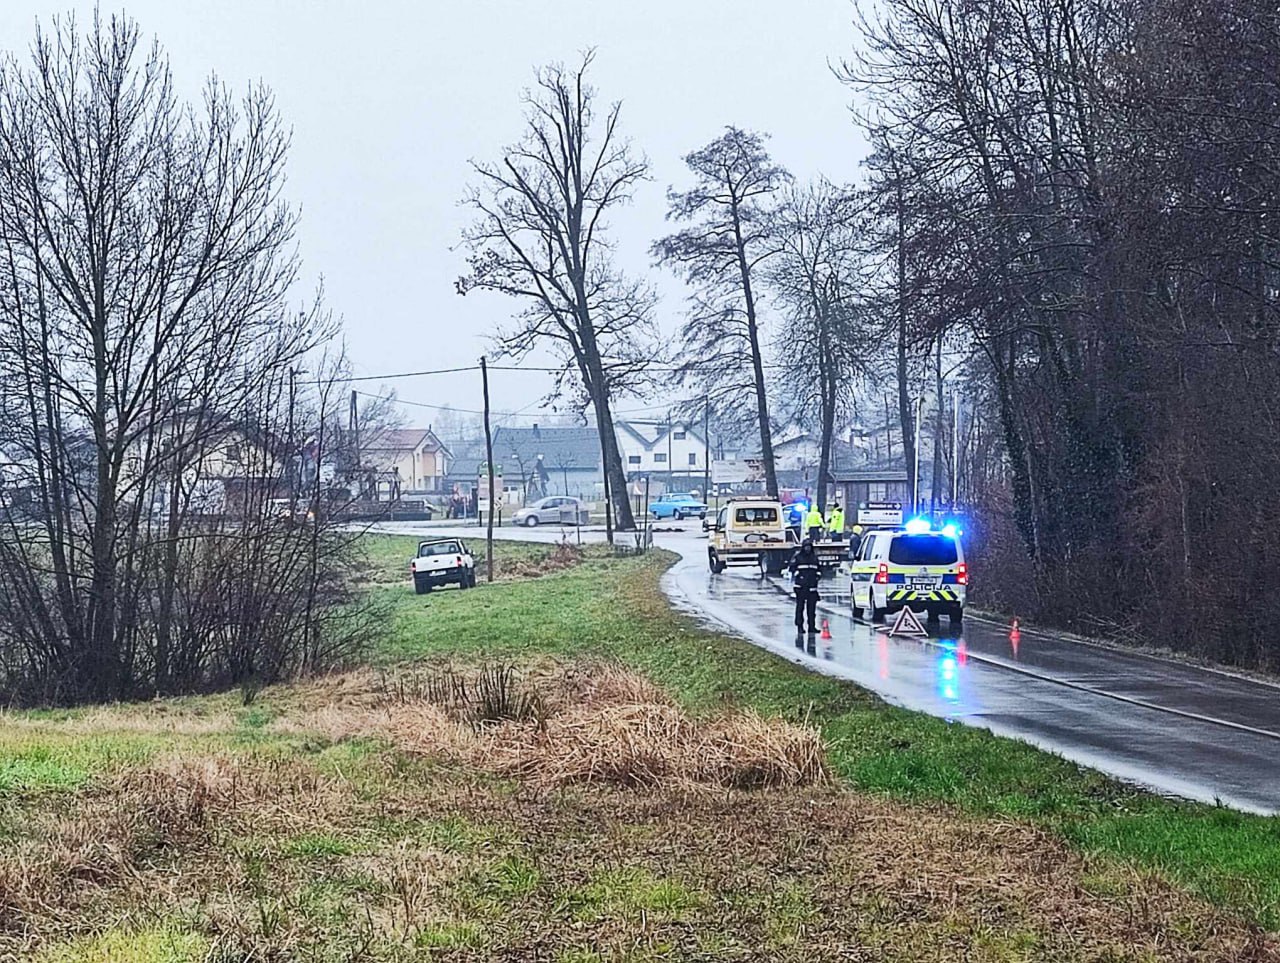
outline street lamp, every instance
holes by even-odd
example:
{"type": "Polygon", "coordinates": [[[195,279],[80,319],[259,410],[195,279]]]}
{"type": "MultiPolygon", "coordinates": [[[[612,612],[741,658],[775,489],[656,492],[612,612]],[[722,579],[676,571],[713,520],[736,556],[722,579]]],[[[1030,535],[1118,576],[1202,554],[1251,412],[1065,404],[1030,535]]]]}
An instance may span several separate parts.
{"type": "Polygon", "coordinates": [[[920,430],[924,398],[923,393],[915,399],[916,414],[913,432],[914,462],[914,468],[912,482],[912,517],[918,514],[919,498],[920,444],[920,430]]]}

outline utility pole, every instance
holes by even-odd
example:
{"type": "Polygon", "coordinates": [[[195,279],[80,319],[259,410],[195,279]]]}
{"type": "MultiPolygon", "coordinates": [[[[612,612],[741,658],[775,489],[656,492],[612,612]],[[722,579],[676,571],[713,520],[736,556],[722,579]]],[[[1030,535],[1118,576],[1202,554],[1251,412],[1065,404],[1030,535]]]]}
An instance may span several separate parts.
{"type": "MultiPolygon", "coordinates": [[[[613,521],[610,484],[608,467],[606,461],[603,472],[603,484],[605,507],[606,540],[609,545],[613,546],[613,521]]],[[[605,462],[604,447],[602,442],[602,462],[605,462]]]]}
{"type": "Polygon", "coordinates": [[[710,478],[709,413],[709,396],[704,394],[704,422],[703,426],[704,442],[704,477],[703,502],[709,504],[710,492],[710,478]]]}
{"type": "Polygon", "coordinates": [[[493,549],[493,522],[495,506],[495,484],[492,436],[490,420],[490,398],[486,359],[482,356],[480,360],[483,388],[483,414],[487,461],[489,513],[487,519],[486,545],[487,581],[492,584],[494,578],[493,549]]]}
{"type": "MultiPolygon", "coordinates": [[[[354,467],[359,492],[362,497],[366,494],[371,494],[365,492],[360,471],[360,458],[361,448],[359,430],[358,398],[357,391],[353,389],[350,394],[349,411],[349,436],[352,447],[352,463],[354,467]]],[[[398,500],[399,493],[395,491],[393,501],[398,500]]],[[[376,491],[372,493],[372,497],[377,498],[376,491]]]]}
{"type": "Polygon", "coordinates": [[[297,370],[291,365],[288,372],[288,432],[289,470],[290,478],[289,482],[290,512],[292,512],[297,498],[301,469],[301,458],[296,446],[295,427],[296,380],[297,370]]]}
{"type": "Polygon", "coordinates": [[[945,410],[943,398],[944,388],[942,366],[943,337],[939,334],[937,351],[935,375],[935,388],[937,408],[935,421],[932,460],[932,468],[933,476],[931,480],[930,503],[931,514],[937,511],[942,495],[942,443],[945,430],[945,410]]]}
{"type": "Polygon", "coordinates": [[[912,517],[917,516],[919,509],[919,481],[920,453],[919,436],[924,400],[923,392],[916,398],[916,406],[915,421],[912,434],[914,454],[914,469],[912,473],[912,517]]]}
{"type": "Polygon", "coordinates": [[[960,457],[960,407],[959,392],[957,388],[953,393],[953,409],[954,415],[952,465],[952,486],[951,511],[955,513],[958,501],[958,473],[960,457]]]}
{"type": "Polygon", "coordinates": [[[668,444],[668,468],[667,472],[668,476],[666,489],[668,493],[672,492],[674,487],[674,468],[672,460],[673,456],[672,435],[673,428],[671,413],[669,409],[668,414],[667,432],[668,444]]]}

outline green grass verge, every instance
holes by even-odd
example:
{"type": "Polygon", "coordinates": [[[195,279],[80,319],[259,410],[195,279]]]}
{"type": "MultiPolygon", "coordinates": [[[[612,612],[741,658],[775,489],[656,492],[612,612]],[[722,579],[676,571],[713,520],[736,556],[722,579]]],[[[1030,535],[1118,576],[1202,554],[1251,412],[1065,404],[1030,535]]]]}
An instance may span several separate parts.
{"type": "MultiPolygon", "coordinates": [[[[1268,929],[1280,929],[1280,819],[1244,815],[1209,806],[1169,801],[1134,789],[1022,743],[891,706],[851,684],[812,673],[764,651],[700,627],[694,621],[671,610],[661,593],[658,581],[673,557],[660,551],[640,559],[606,557],[595,551],[583,565],[535,580],[513,582],[472,592],[442,591],[425,598],[414,596],[405,581],[375,586],[393,609],[393,623],[378,657],[386,662],[427,657],[518,658],[540,655],[611,658],[640,669],[694,710],[734,704],[794,719],[805,718],[823,729],[835,771],[856,788],[915,802],[941,802],[978,815],[1025,819],[1056,833],[1086,852],[1111,856],[1159,870],[1220,905],[1235,909],[1268,929]]],[[[414,539],[382,537],[370,544],[385,566],[412,553],[414,539]]],[[[517,550],[533,553],[550,549],[538,545],[517,550]]]]}

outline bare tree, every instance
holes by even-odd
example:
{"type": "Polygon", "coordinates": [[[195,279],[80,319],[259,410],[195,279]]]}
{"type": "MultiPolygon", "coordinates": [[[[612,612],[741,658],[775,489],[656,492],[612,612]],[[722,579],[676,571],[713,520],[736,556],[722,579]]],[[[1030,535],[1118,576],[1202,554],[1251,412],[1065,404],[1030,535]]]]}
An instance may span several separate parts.
{"type": "Polygon", "coordinates": [[[784,403],[801,416],[802,423],[817,426],[820,440],[817,497],[820,511],[826,511],[826,491],[837,419],[851,412],[859,379],[873,361],[880,344],[861,298],[863,268],[857,236],[858,212],[854,197],[824,180],[788,190],[773,215],[780,251],[766,275],[782,306],[785,319],[775,346],[784,373],[782,393],[784,403]]]}
{"type": "Polygon", "coordinates": [[[519,299],[526,304],[514,329],[499,335],[504,351],[518,359],[539,346],[550,346],[564,361],[565,369],[556,390],[580,389],[583,402],[593,408],[616,522],[620,529],[635,528],[610,407],[616,394],[642,383],[658,355],[652,318],[653,294],[644,284],[624,278],[612,264],[613,249],[607,237],[607,215],[630,200],[635,187],[648,177],[648,161],[634,151],[618,130],[620,107],[616,102],[599,118],[595,111],[596,93],[586,80],[594,55],[588,52],[574,71],[555,64],[538,71],[536,88],[525,96],[528,117],[523,138],[504,150],[500,162],[472,164],[479,181],[465,199],[478,217],[462,238],[469,251],[468,272],[456,284],[462,295],[477,289],[496,291],[519,299]]]}
{"type": "Polygon", "coordinates": [[[694,289],[691,313],[682,331],[687,354],[691,359],[680,368],[681,379],[692,384],[723,414],[751,401],[758,427],[766,489],[775,498],[778,492],[756,285],[756,269],[778,250],[767,209],[777,190],[791,179],[785,170],[771,161],[760,135],[729,126],[723,136],[684,158],[695,178],[695,187],[683,192],[668,191],[668,219],[693,224],[654,243],[653,253],[659,263],[673,267],[694,289]]]}
{"type": "MultiPolygon", "coordinates": [[[[144,52],[132,22],[96,19],[83,36],[71,20],[37,34],[28,64],[9,57],[0,66],[0,385],[6,398],[0,450],[15,482],[0,503],[0,648],[6,649],[9,685],[28,679],[32,690],[59,700],[115,698],[168,687],[181,673],[176,633],[189,545],[211,546],[183,528],[209,494],[200,470],[235,431],[248,431],[297,359],[329,333],[315,314],[290,309],[285,296],[295,278],[294,215],[280,198],[288,140],[268,92],[256,87],[238,100],[212,80],[198,110],[179,103],[173,94],[167,63],[156,46],[144,52]],[[18,491],[29,510],[14,512],[18,491]]],[[[224,627],[213,622],[186,625],[193,662],[184,684],[200,681],[206,658],[224,627]]]]}
{"type": "Polygon", "coordinates": [[[1280,282],[1273,222],[1280,198],[1274,158],[1280,146],[1280,38],[1273,6],[1254,0],[1228,0],[1205,7],[1186,0],[884,0],[867,23],[860,56],[845,75],[859,91],[876,152],[869,190],[886,227],[881,253],[903,265],[895,304],[912,355],[938,343],[974,351],[964,373],[968,418],[965,467],[983,535],[974,556],[993,573],[984,581],[1049,620],[1122,629],[1126,636],[1180,646],[1232,662],[1276,663],[1275,641],[1240,614],[1264,594],[1280,511],[1280,459],[1256,437],[1269,435],[1277,408],[1280,282]]]}

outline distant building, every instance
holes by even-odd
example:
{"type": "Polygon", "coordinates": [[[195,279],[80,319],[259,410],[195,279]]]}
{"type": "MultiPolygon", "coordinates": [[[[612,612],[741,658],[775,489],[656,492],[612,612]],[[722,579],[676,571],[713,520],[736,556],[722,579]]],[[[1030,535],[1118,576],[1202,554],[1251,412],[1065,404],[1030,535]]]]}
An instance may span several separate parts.
{"type": "MultiPolygon", "coordinates": [[[[591,500],[598,498],[603,490],[602,456],[598,433],[594,428],[576,427],[542,427],[535,424],[526,428],[500,426],[493,429],[493,460],[501,475],[506,503],[514,505],[547,495],[565,495],[591,500]]],[[[486,460],[486,443],[480,439],[455,444],[456,454],[450,474],[446,480],[449,492],[455,489],[468,496],[477,483],[486,460]]]]}
{"type": "Polygon", "coordinates": [[[637,421],[618,421],[616,425],[619,448],[627,478],[633,482],[648,477],[652,493],[664,490],[669,482],[672,490],[703,489],[706,479],[708,446],[701,428],[684,423],[637,421]]]}
{"type": "MultiPolygon", "coordinates": [[[[833,464],[828,476],[835,490],[835,497],[852,513],[858,505],[868,502],[896,502],[907,506],[911,498],[908,472],[900,466],[901,462],[885,464],[877,464],[866,461],[863,452],[851,446],[847,447],[842,446],[833,451],[833,464]]],[[[856,518],[856,514],[849,514],[850,519],[856,518]]]]}
{"type": "Polygon", "coordinates": [[[382,429],[361,440],[360,451],[361,468],[371,479],[365,486],[376,488],[378,501],[394,500],[406,494],[435,494],[444,491],[443,484],[450,471],[452,454],[429,426],[428,428],[382,429]]]}

